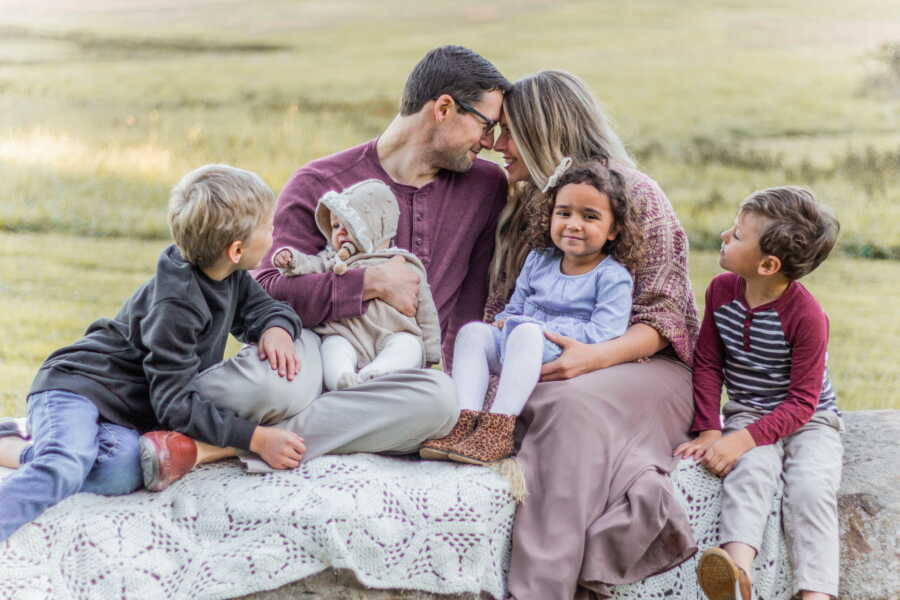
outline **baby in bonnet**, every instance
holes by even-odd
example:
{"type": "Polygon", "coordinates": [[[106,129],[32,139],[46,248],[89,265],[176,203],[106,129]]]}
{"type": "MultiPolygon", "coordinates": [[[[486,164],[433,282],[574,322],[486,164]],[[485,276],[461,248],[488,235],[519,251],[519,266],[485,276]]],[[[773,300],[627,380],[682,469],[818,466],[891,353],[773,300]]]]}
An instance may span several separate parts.
{"type": "Polygon", "coordinates": [[[330,390],[344,389],[393,371],[420,367],[441,361],[441,350],[439,317],[427,282],[425,269],[420,259],[408,251],[390,246],[397,229],[399,210],[395,197],[384,181],[369,179],[354,184],[339,192],[326,192],[318,202],[315,217],[318,228],[329,244],[317,255],[303,254],[292,248],[282,247],[273,254],[273,265],[287,276],[332,271],[340,275],[351,269],[371,267],[400,256],[419,274],[420,284],[416,317],[406,316],[381,299],[370,300],[364,313],[357,317],[325,322],[312,329],[322,337],[321,351],[325,386],[330,390]]]}

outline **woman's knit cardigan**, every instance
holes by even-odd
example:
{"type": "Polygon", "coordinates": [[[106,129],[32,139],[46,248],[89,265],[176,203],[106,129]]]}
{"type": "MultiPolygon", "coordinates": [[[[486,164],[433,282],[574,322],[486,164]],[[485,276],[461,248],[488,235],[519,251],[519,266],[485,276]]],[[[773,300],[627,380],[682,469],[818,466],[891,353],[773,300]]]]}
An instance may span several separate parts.
{"type": "MultiPolygon", "coordinates": [[[[669,201],[657,183],[642,172],[613,163],[611,167],[621,173],[625,180],[627,200],[635,205],[643,235],[644,253],[634,273],[634,292],[631,324],[643,323],[653,328],[668,340],[674,353],[688,366],[692,365],[693,352],[699,329],[698,315],[688,274],[688,239],[669,201]]],[[[537,206],[525,206],[527,227],[525,234],[526,243],[532,248],[548,247],[549,243],[549,225],[550,213],[543,195],[537,194],[532,197],[537,206]]],[[[507,274],[498,281],[493,282],[485,310],[485,320],[490,322],[503,308],[509,296],[501,291],[508,277],[516,278],[516,274],[507,274]]]]}

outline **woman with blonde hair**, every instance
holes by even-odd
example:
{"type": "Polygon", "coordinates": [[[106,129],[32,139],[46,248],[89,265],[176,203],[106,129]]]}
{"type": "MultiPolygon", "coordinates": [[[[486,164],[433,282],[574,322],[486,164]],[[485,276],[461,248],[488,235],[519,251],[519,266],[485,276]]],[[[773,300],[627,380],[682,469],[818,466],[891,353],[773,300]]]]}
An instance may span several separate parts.
{"type": "Polygon", "coordinates": [[[544,71],[517,81],[505,99],[501,134],[493,147],[506,157],[511,196],[498,226],[491,292],[485,312],[488,321],[505,305],[528,251],[546,246],[550,212],[542,190],[563,158],[598,160],[624,175],[627,200],[634,204],[644,241],[641,256],[634,269],[633,305],[628,330],[619,338],[590,345],[548,332],[546,337],[563,348],[562,356],[542,366],[541,379],[520,415],[524,430],[517,458],[524,472],[528,495],[519,507],[514,527],[508,590],[514,599],[586,598],[591,591],[605,597],[611,585],[629,583],[670,568],[691,556],[697,550],[685,515],[676,501],[668,474],[676,465],[671,449],[687,439],[693,411],[690,366],[699,323],[687,270],[688,240],[670,203],[656,182],[638,170],[594,98],[580,79],[562,71],[544,71]]]}

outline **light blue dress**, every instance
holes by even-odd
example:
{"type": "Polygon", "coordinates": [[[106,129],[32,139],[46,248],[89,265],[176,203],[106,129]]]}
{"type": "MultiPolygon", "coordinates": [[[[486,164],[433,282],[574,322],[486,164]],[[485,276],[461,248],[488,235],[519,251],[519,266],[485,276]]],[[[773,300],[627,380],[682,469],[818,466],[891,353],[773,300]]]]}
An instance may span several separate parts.
{"type": "MultiPolygon", "coordinates": [[[[628,327],[632,305],[633,281],[627,269],[609,255],[590,272],[579,275],[566,275],[561,270],[562,253],[555,248],[530,251],[525,261],[511,298],[504,310],[495,316],[495,320],[506,320],[503,330],[494,328],[494,336],[501,362],[505,354],[506,339],[514,328],[523,323],[538,323],[545,329],[587,343],[595,343],[621,336],[628,327]]],[[[545,338],[542,362],[552,361],[561,354],[561,348],[545,338]]]]}

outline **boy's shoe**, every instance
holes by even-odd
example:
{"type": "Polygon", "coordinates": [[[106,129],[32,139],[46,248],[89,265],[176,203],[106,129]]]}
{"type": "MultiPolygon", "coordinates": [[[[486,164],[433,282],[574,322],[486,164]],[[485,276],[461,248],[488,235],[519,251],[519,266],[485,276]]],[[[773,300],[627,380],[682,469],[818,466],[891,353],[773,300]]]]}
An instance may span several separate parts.
{"type": "Polygon", "coordinates": [[[196,462],[197,454],[197,447],[194,440],[182,434],[172,431],[152,431],[141,436],[140,441],[141,467],[145,489],[152,491],[161,491],[190,471],[196,462]]]}
{"type": "Polygon", "coordinates": [[[421,445],[419,452],[421,458],[435,460],[448,460],[448,454],[452,451],[472,432],[476,425],[481,412],[468,409],[462,409],[459,414],[458,420],[451,431],[445,437],[427,441],[421,445]]]}
{"type": "Polygon", "coordinates": [[[742,568],[738,567],[727,553],[723,549],[716,547],[705,551],[698,562],[697,575],[700,586],[709,600],[752,600],[751,591],[751,584],[749,578],[742,568]]]}
{"type": "Polygon", "coordinates": [[[453,461],[479,465],[484,465],[504,459],[512,455],[514,450],[514,431],[518,416],[498,413],[482,412],[475,430],[461,442],[448,454],[448,458],[453,461]]]}
{"type": "Polygon", "coordinates": [[[28,441],[30,437],[27,427],[27,420],[23,417],[17,418],[0,418],[0,437],[16,436],[28,441]]]}

